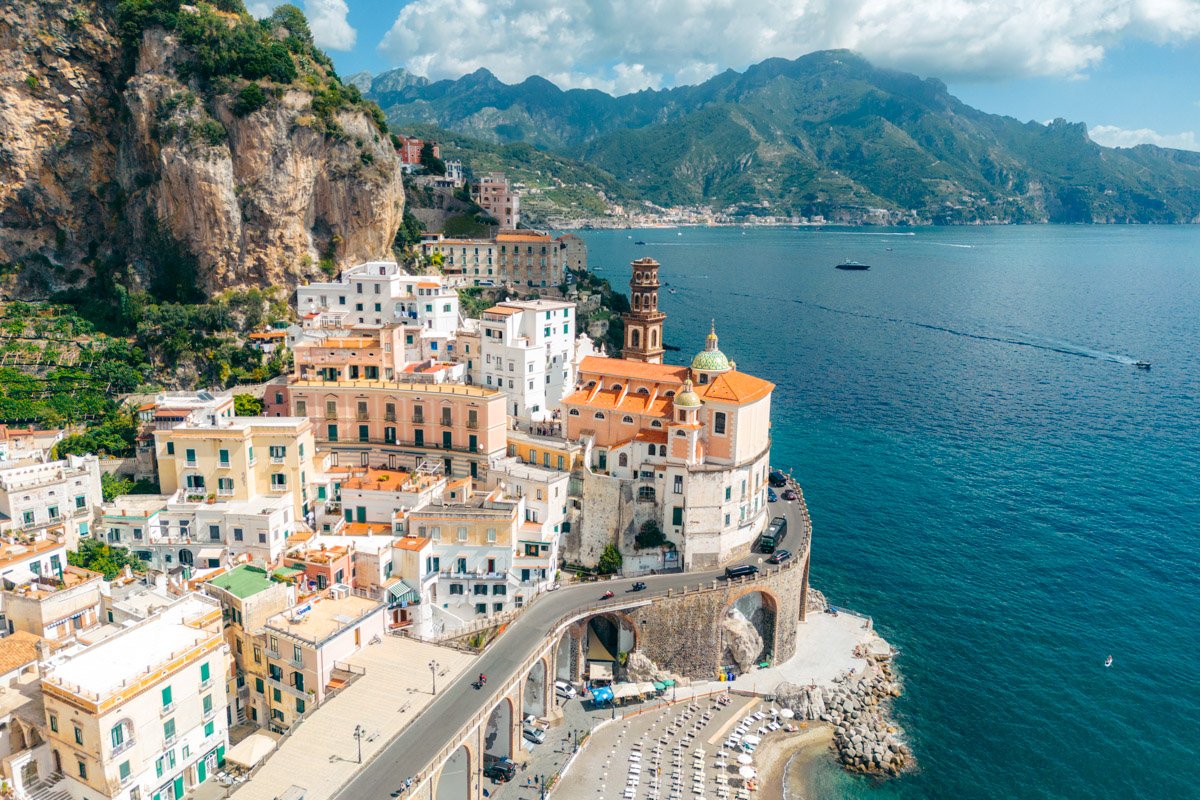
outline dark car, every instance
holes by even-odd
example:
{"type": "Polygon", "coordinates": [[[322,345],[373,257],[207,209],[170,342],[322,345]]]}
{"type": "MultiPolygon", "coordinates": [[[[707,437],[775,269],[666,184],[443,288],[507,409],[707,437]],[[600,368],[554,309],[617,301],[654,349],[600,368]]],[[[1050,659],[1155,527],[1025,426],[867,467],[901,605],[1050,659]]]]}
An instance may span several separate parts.
{"type": "Polygon", "coordinates": [[[792,489],[786,489],[782,494],[783,499],[789,501],[796,501],[798,498],[798,494],[792,489]]]}
{"type": "Polygon", "coordinates": [[[774,490],[768,487],[768,492],[767,496],[769,502],[775,502],[778,500],[778,496],[774,490]]]}
{"type": "Polygon", "coordinates": [[[643,590],[646,588],[646,584],[640,581],[636,581],[631,587],[628,591],[633,592],[638,592],[643,590]]]}
{"type": "Polygon", "coordinates": [[[790,559],[793,555],[787,549],[781,549],[774,552],[768,560],[768,563],[778,565],[790,559]]]}
{"type": "Polygon", "coordinates": [[[512,780],[515,776],[516,768],[515,763],[507,759],[499,759],[487,765],[484,770],[484,776],[500,783],[506,782],[512,780]]]}
{"type": "Polygon", "coordinates": [[[771,487],[784,487],[787,483],[787,477],[781,470],[772,470],[769,474],[768,482],[771,487]]]}
{"type": "Polygon", "coordinates": [[[754,575],[758,573],[758,569],[755,565],[744,564],[725,568],[725,578],[728,580],[754,575]]]}

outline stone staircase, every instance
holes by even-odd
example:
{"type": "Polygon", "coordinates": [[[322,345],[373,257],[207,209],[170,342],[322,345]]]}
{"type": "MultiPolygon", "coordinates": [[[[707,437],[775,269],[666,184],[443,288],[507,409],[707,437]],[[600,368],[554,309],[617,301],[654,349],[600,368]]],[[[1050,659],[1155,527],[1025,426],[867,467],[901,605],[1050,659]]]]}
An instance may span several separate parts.
{"type": "Polygon", "coordinates": [[[64,783],[63,774],[55,773],[44,778],[40,778],[26,787],[24,797],[30,800],[71,800],[71,796],[64,783]]]}

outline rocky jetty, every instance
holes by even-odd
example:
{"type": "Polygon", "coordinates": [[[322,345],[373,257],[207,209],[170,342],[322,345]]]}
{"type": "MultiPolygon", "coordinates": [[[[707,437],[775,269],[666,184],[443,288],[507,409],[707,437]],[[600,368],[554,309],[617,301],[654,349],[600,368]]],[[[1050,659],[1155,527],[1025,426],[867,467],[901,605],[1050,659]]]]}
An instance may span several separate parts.
{"type": "Polygon", "coordinates": [[[867,659],[868,666],[863,675],[851,674],[839,677],[832,687],[783,685],[777,691],[778,701],[795,712],[797,719],[828,722],[834,729],[833,745],[840,763],[849,771],[870,775],[895,776],[914,767],[915,763],[911,749],[903,739],[903,733],[890,717],[891,700],[902,693],[900,682],[890,662],[891,654],[865,651],[859,654],[867,659]]]}

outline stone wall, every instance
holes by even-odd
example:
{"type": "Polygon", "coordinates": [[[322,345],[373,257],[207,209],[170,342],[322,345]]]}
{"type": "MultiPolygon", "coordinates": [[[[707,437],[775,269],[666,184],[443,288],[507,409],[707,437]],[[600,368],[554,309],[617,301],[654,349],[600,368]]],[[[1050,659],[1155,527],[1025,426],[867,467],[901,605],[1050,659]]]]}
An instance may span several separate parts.
{"type": "Polygon", "coordinates": [[[572,563],[579,563],[591,566],[596,564],[605,546],[616,542],[619,532],[627,529],[632,520],[631,503],[627,503],[630,490],[619,479],[584,471],[580,476],[582,495],[580,499],[583,511],[578,523],[573,523],[571,533],[564,538],[562,545],[563,558],[572,563]]]}
{"type": "Polygon", "coordinates": [[[685,591],[673,591],[668,597],[657,598],[648,606],[635,609],[629,614],[638,626],[640,650],[658,666],[674,673],[707,680],[716,676],[724,646],[722,635],[722,621],[729,606],[748,593],[760,591],[773,597],[777,603],[773,659],[778,663],[795,655],[797,622],[800,618],[806,577],[806,561],[797,561],[790,566],[781,568],[768,567],[753,580],[708,582],[699,591],[694,583],[685,591]]]}

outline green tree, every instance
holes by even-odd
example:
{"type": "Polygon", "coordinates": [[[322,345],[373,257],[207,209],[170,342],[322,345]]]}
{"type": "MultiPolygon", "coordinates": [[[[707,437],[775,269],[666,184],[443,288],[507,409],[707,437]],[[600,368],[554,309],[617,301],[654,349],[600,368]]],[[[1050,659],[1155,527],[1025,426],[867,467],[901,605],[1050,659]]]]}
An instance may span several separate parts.
{"type": "Polygon", "coordinates": [[[623,561],[621,554],[615,545],[610,544],[605,547],[602,553],[597,564],[597,571],[601,574],[609,575],[617,573],[621,568],[623,561]]]}
{"type": "Polygon", "coordinates": [[[258,416],[262,414],[264,407],[262,399],[249,394],[236,394],[234,397],[234,408],[236,416],[258,416]]]}
{"type": "Polygon", "coordinates": [[[635,544],[638,549],[648,549],[662,546],[667,540],[664,533],[656,521],[651,519],[643,523],[635,537],[635,544]]]}
{"type": "Polygon", "coordinates": [[[426,141],[423,145],[419,155],[420,163],[430,174],[437,175],[446,175],[446,169],[444,161],[434,155],[434,144],[430,141],[426,141]]]}
{"type": "Polygon", "coordinates": [[[68,564],[103,573],[105,580],[113,580],[127,564],[136,572],[144,572],[145,564],[127,549],[120,547],[112,547],[101,541],[89,538],[80,540],[78,551],[68,551],[68,564]]]}
{"type": "Polygon", "coordinates": [[[267,104],[269,100],[268,96],[258,83],[251,81],[238,92],[232,105],[232,112],[239,117],[244,117],[258,110],[267,104]]]}
{"type": "Polygon", "coordinates": [[[106,473],[101,474],[101,484],[103,500],[110,503],[115,497],[131,493],[135,483],[130,479],[116,474],[116,473],[106,473]]]}

